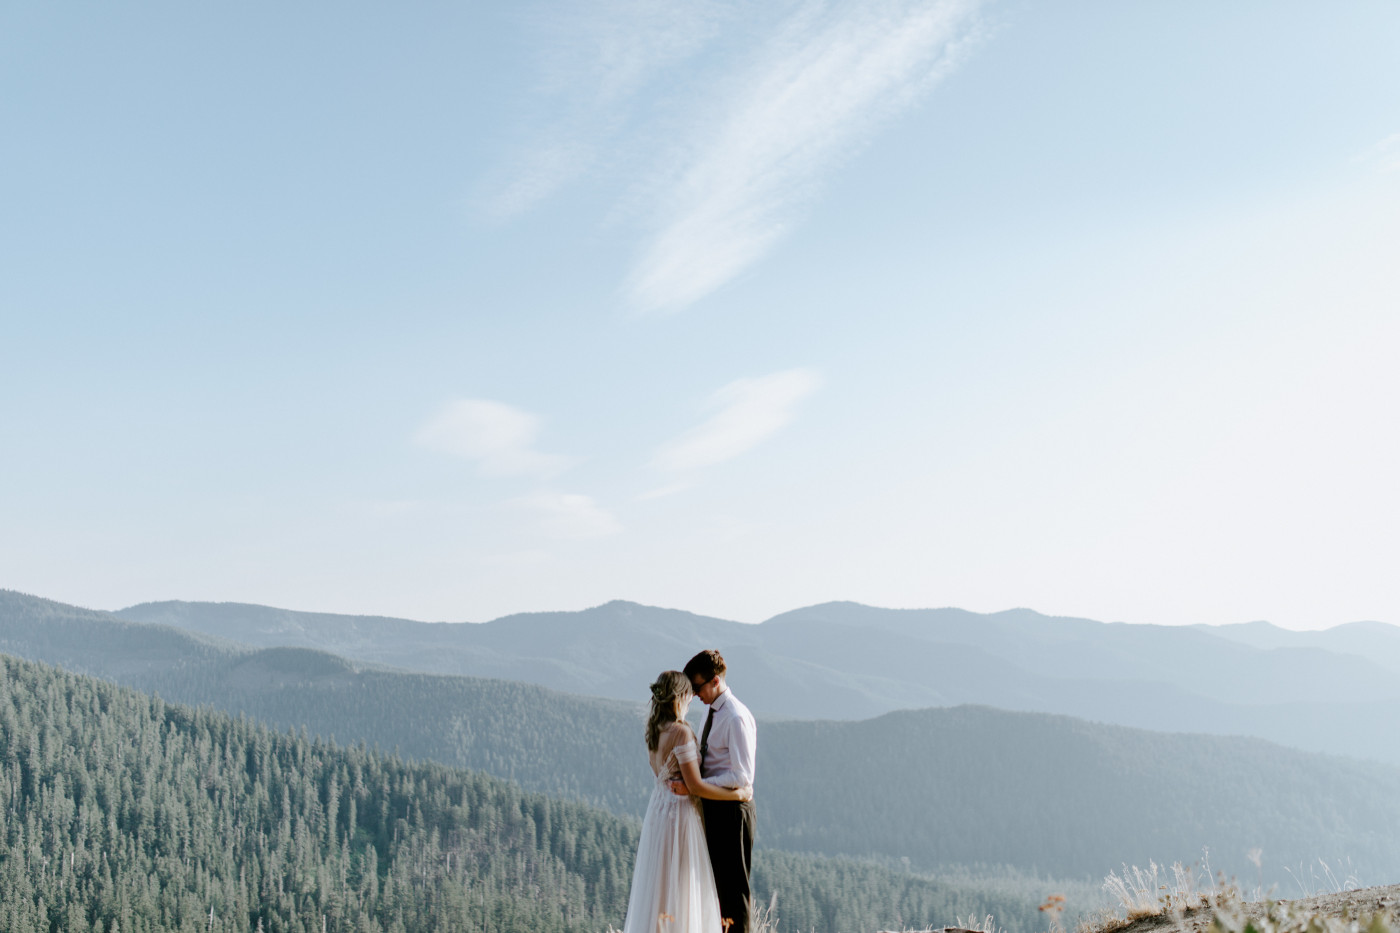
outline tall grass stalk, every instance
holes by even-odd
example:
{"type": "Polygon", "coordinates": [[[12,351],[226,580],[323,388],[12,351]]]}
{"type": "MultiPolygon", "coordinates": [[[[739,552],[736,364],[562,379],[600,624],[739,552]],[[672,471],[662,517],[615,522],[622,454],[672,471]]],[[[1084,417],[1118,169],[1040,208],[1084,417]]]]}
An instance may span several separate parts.
{"type": "Polygon", "coordinates": [[[1319,857],[1316,865],[1301,863],[1296,874],[1289,868],[1285,866],[1285,870],[1292,878],[1305,898],[1325,893],[1339,893],[1346,890],[1354,890],[1363,886],[1349,858],[1337,860],[1336,872],[1326,860],[1319,857]],[[1319,865],[1321,869],[1321,875],[1317,874],[1319,865]]]}
{"type": "Polygon", "coordinates": [[[1220,902],[1224,899],[1240,897],[1237,887],[1221,878],[1212,878],[1209,863],[1209,853],[1206,849],[1199,868],[1195,865],[1187,866],[1178,861],[1166,868],[1150,860],[1148,869],[1124,865],[1122,874],[1111,872],[1104,878],[1103,889],[1117,899],[1128,920],[1168,913],[1178,913],[1220,902]]]}

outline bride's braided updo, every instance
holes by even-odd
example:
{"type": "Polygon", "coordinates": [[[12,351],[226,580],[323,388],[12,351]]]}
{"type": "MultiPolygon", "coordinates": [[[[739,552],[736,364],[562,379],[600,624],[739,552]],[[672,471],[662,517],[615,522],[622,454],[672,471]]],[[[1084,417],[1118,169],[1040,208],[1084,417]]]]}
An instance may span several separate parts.
{"type": "Polygon", "coordinates": [[[694,694],[690,678],[684,672],[671,670],[662,672],[651,686],[652,697],[646,731],[646,743],[649,751],[656,751],[662,730],[671,723],[682,718],[686,706],[694,694]]]}

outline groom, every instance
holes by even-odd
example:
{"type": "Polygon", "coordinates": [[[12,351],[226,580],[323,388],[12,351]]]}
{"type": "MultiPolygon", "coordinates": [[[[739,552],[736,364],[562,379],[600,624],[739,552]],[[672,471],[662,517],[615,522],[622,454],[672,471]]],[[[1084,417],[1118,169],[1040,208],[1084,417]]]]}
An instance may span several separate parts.
{"type": "MultiPolygon", "coordinates": [[[[728,689],[725,682],[726,665],[718,651],[708,650],[696,654],[684,667],[696,694],[709,708],[700,742],[701,778],[727,788],[751,787],[755,779],[756,727],[753,715],[728,689]]],[[[752,902],[750,879],[756,810],[752,802],[702,800],[707,844],[716,882],[722,918],[732,922],[726,933],[749,933],[752,902]]],[[[682,781],[676,793],[688,793],[682,781]]]]}

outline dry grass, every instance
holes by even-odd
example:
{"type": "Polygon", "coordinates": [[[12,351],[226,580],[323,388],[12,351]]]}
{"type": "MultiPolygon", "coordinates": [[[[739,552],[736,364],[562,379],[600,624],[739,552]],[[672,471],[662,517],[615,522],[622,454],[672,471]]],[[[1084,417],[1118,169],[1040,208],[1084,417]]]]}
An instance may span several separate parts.
{"type": "Polygon", "coordinates": [[[1310,897],[1324,893],[1339,893],[1346,890],[1358,889],[1363,886],[1349,858],[1338,861],[1335,868],[1324,859],[1318,858],[1315,864],[1300,864],[1297,874],[1285,866],[1285,870],[1292,878],[1304,897],[1310,897]]]}
{"type": "Polygon", "coordinates": [[[997,926],[993,916],[989,914],[979,921],[974,918],[966,920],[958,916],[956,926],[952,926],[937,928],[930,927],[919,930],[889,931],[879,931],[879,933],[1004,933],[1006,932],[997,926]]]}
{"type": "Polygon", "coordinates": [[[1121,914],[1111,909],[1100,911],[1079,924],[1077,933],[1120,933],[1149,918],[1169,916],[1178,918],[1203,908],[1220,907],[1243,900],[1239,887],[1222,876],[1212,877],[1207,850],[1199,863],[1189,866],[1177,861],[1168,868],[1151,861],[1146,869],[1124,865],[1122,873],[1110,872],[1103,882],[1103,890],[1117,900],[1121,914]]]}
{"type": "Polygon", "coordinates": [[[1206,906],[1226,892],[1226,887],[1235,890],[1221,879],[1211,879],[1207,856],[1202,869],[1176,862],[1168,869],[1150,861],[1147,869],[1124,865],[1122,874],[1110,872],[1103,884],[1104,889],[1118,900],[1129,921],[1165,913],[1174,913],[1206,906]]]}
{"type": "MultiPolygon", "coordinates": [[[[1147,869],[1124,865],[1122,873],[1112,872],[1104,879],[1103,889],[1117,900],[1123,913],[1104,912],[1079,925],[1078,933],[1117,933],[1143,919],[1162,916],[1177,917],[1206,908],[1213,908],[1220,914],[1249,902],[1263,901],[1266,895],[1258,886],[1247,896],[1233,880],[1211,874],[1208,850],[1199,863],[1188,867],[1177,861],[1168,869],[1150,861],[1147,869]]],[[[1358,889],[1361,885],[1349,861],[1339,862],[1336,867],[1319,858],[1316,865],[1300,865],[1297,873],[1287,869],[1304,897],[1358,889]]],[[[1261,863],[1261,852],[1256,849],[1247,855],[1257,868],[1261,863]]],[[[1266,933],[1251,928],[1250,933],[1266,933]]],[[[1312,933],[1325,933],[1320,928],[1312,933]]]]}
{"type": "MultiPolygon", "coordinates": [[[[1320,858],[1315,866],[1300,866],[1297,875],[1290,871],[1305,900],[1281,901],[1266,899],[1257,886],[1248,898],[1233,880],[1226,880],[1222,873],[1212,878],[1207,852],[1199,865],[1188,867],[1176,862],[1169,870],[1150,862],[1147,869],[1125,866],[1122,874],[1111,872],[1102,886],[1117,899],[1123,914],[1106,913],[1081,924],[1077,933],[1400,933],[1395,917],[1396,888],[1362,889],[1348,861],[1335,867],[1320,858]]],[[[1259,849],[1247,855],[1257,868],[1261,863],[1259,849]]]]}
{"type": "Polygon", "coordinates": [[[777,933],[778,922],[775,914],[777,898],[776,890],[772,895],[766,908],[762,907],[754,909],[751,928],[752,933],[777,933]]]}

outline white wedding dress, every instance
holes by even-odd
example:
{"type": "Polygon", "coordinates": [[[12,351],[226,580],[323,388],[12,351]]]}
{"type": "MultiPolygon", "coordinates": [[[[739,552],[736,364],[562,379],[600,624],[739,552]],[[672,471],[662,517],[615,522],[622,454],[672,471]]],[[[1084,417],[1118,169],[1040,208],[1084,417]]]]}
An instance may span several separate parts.
{"type": "Polygon", "coordinates": [[[698,760],[699,752],[693,732],[682,723],[674,723],[662,734],[657,750],[649,755],[656,780],[642,827],[623,933],[722,933],[719,903],[703,827],[698,798],[674,795],[667,782],[680,778],[680,763],[698,760]]]}

